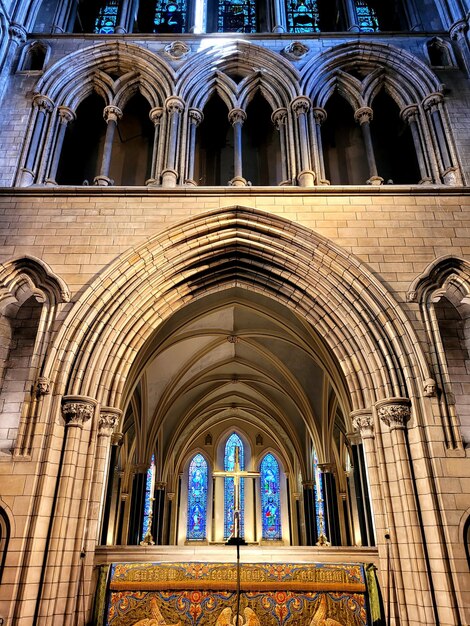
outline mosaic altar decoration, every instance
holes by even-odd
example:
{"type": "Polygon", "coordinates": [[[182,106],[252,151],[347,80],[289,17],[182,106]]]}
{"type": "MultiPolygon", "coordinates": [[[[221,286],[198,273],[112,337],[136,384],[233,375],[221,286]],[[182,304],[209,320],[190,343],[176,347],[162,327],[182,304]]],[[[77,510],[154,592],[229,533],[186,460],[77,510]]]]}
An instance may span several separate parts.
{"type": "MultiPolygon", "coordinates": [[[[235,563],[192,563],[120,563],[112,565],[109,572],[106,626],[231,626],[235,625],[237,573],[235,563]]],[[[367,626],[371,625],[366,579],[363,564],[242,564],[239,626],[367,626]]]]}

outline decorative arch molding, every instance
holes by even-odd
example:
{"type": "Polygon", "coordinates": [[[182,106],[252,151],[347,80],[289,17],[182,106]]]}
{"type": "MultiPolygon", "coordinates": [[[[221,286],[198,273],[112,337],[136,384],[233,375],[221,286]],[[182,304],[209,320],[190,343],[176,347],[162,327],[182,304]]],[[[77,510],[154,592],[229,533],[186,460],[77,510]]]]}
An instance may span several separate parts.
{"type": "MultiPolygon", "coordinates": [[[[191,57],[190,63],[185,64],[178,73],[177,92],[190,106],[202,108],[205,102],[205,91],[208,84],[215,81],[220,74],[229,76],[233,71],[244,77],[239,85],[232,81],[231,90],[241,92],[249,90],[254,78],[260,88],[271,94],[272,99],[277,102],[276,107],[286,106],[294,98],[299,95],[298,87],[300,76],[298,72],[291,63],[279,55],[263,47],[242,41],[235,41],[228,46],[224,44],[213,46],[191,57]]],[[[246,100],[246,96],[238,95],[235,99],[239,101],[246,100]]]]}
{"type": "Polygon", "coordinates": [[[407,300],[410,302],[421,302],[438,297],[436,291],[445,292],[451,283],[461,291],[463,298],[470,296],[470,263],[463,259],[450,255],[445,255],[436,259],[428,265],[425,269],[411,284],[407,294],[407,300]]]}
{"type": "Polygon", "coordinates": [[[56,380],[56,390],[60,393],[88,395],[109,406],[120,406],[128,374],[136,355],[162,322],[188,301],[231,286],[237,286],[263,293],[285,304],[312,323],[337,358],[345,376],[355,409],[370,406],[379,399],[398,395],[412,397],[420,393],[415,382],[429,377],[427,366],[407,318],[380,282],[353,256],[331,242],[307,229],[284,219],[252,209],[237,206],[207,213],[177,225],[121,256],[82,294],[57,337],[53,358],[48,359],[47,370],[56,380]]]}
{"type": "Polygon", "coordinates": [[[26,282],[30,288],[34,296],[41,302],[47,301],[51,304],[70,302],[70,292],[65,282],[51,270],[48,264],[41,260],[29,255],[24,256],[14,259],[0,265],[0,303],[5,299],[14,297],[21,285],[26,282]]]}

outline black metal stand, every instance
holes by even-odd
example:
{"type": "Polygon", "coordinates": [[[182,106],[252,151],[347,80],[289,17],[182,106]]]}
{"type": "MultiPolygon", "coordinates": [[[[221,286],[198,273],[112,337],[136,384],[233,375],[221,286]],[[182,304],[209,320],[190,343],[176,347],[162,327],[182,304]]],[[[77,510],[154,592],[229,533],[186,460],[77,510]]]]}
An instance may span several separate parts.
{"type": "Polygon", "coordinates": [[[240,576],[240,546],[248,544],[244,539],[240,537],[236,537],[232,536],[227,540],[226,545],[236,545],[237,549],[237,563],[236,567],[237,577],[236,603],[236,622],[235,626],[240,626],[239,622],[240,606],[240,589],[241,585],[240,576]]]}

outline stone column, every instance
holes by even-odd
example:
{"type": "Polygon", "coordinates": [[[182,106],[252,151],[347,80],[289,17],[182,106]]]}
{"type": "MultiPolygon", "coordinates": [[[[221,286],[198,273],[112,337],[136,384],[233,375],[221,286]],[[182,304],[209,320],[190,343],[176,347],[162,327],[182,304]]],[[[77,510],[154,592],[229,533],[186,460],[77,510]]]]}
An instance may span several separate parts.
{"type": "Polygon", "coordinates": [[[100,174],[94,178],[94,184],[100,186],[109,186],[113,184],[113,182],[109,177],[113,142],[118,120],[122,117],[122,112],[118,107],[111,105],[104,108],[103,115],[104,119],[107,124],[103,153],[100,171],[100,174]]]}
{"type": "Polygon", "coordinates": [[[325,509],[325,515],[327,519],[327,530],[326,534],[332,545],[341,545],[341,539],[339,519],[338,500],[336,488],[336,482],[333,465],[329,463],[318,464],[318,469],[322,472],[323,476],[324,503],[325,509]]]}
{"type": "MultiPolygon", "coordinates": [[[[110,527],[115,528],[115,515],[112,514],[113,508],[113,500],[115,506],[115,496],[116,492],[115,485],[116,469],[118,458],[119,450],[123,442],[123,433],[112,433],[111,438],[111,449],[105,499],[103,514],[103,521],[101,531],[101,545],[107,545],[108,541],[110,527]]],[[[112,543],[115,543],[115,535],[112,531],[112,543]]]]}
{"type": "Polygon", "coordinates": [[[433,140],[436,150],[441,171],[442,180],[445,184],[453,186],[460,184],[460,171],[456,164],[457,160],[450,137],[451,137],[451,131],[446,121],[442,104],[443,102],[443,95],[438,92],[429,95],[423,101],[423,106],[427,113],[433,133],[433,140]]]}
{"type": "Polygon", "coordinates": [[[278,33],[282,33],[286,32],[286,18],[285,5],[283,0],[274,0],[273,7],[273,11],[274,25],[271,32],[278,33]]]}
{"type": "Polygon", "coordinates": [[[291,106],[297,120],[297,136],[299,149],[298,154],[300,162],[299,165],[300,172],[297,177],[299,186],[304,187],[313,187],[315,182],[315,172],[312,171],[311,166],[309,143],[309,135],[308,130],[307,115],[310,109],[310,100],[304,96],[299,96],[292,101],[291,106]]]}
{"type": "Polygon", "coordinates": [[[450,35],[453,40],[456,41],[460,51],[467,75],[470,76],[470,51],[468,38],[468,25],[466,21],[462,19],[453,24],[450,30],[450,35]]]}
{"type": "MultiPolygon", "coordinates": [[[[0,55],[0,64],[3,71],[0,81],[0,94],[2,94],[7,82],[10,78],[10,74],[12,73],[13,63],[16,57],[19,46],[26,42],[27,38],[27,31],[19,22],[23,22],[24,18],[15,16],[8,29],[8,34],[9,38],[3,58],[0,55]]],[[[29,3],[18,3],[20,9],[27,7],[29,3]]],[[[2,33],[2,37],[6,37],[6,33],[2,33]]]]}
{"type": "MultiPolygon", "coordinates": [[[[61,454],[60,475],[58,484],[56,502],[53,513],[54,519],[49,543],[47,547],[48,557],[39,616],[38,624],[46,624],[52,615],[56,614],[54,607],[58,599],[57,593],[64,567],[68,573],[80,556],[80,549],[76,545],[76,538],[86,461],[86,450],[84,446],[87,442],[83,441],[84,426],[91,420],[95,412],[96,402],[93,398],[82,396],[64,396],[62,400],[62,416],[65,422],[64,442],[61,454]]],[[[64,602],[65,598],[61,597],[60,602],[64,602]]]]}
{"type": "Polygon", "coordinates": [[[346,12],[347,26],[347,30],[351,32],[360,32],[360,27],[358,21],[356,9],[354,0],[344,0],[343,4],[346,12]]]}
{"type": "Polygon", "coordinates": [[[409,125],[412,135],[421,177],[419,184],[432,184],[433,180],[431,174],[426,158],[426,154],[420,131],[418,122],[419,110],[417,105],[408,105],[401,110],[400,114],[403,120],[409,125]]]}
{"type": "Polygon", "coordinates": [[[167,188],[175,188],[178,180],[177,160],[180,124],[181,116],[184,110],[184,103],[179,97],[173,96],[166,100],[165,104],[167,116],[167,124],[166,129],[167,133],[166,150],[166,157],[165,166],[162,172],[162,187],[167,188]]]}
{"type": "Polygon", "coordinates": [[[395,487],[391,485],[391,493],[396,493],[394,510],[401,523],[396,529],[396,537],[392,537],[392,542],[396,542],[398,551],[400,555],[400,564],[403,580],[404,590],[409,600],[407,604],[409,619],[423,624],[433,623],[434,615],[431,609],[432,601],[424,556],[424,550],[411,467],[412,462],[409,455],[406,434],[406,426],[411,416],[411,400],[403,397],[394,397],[377,402],[376,408],[379,419],[389,427],[391,450],[394,460],[394,467],[390,469],[396,480],[395,487]]]}
{"type": "Polygon", "coordinates": [[[60,106],[58,109],[58,128],[54,145],[51,155],[51,164],[50,164],[48,176],[45,182],[47,186],[57,186],[56,177],[59,163],[63,145],[64,138],[68,124],[76,119],[75,113],[68,107],[64,106],[60,106]]]}
{"type": "Polygon", "coordinates": [[[241,109],[237,108],[231,110],[228,115],[229,121],[232,125],[234,133],[234,177],[229,181],[229,185],[236,186],[246,186],[247,182],[245,178],[243,178],[242,155],[242,128],[243,124],[246,119],[246,113],[241,109]]]}
{"type": "Polygon", "coordinates": [[[24,165],[21,169],[20,173],[19,182],[19,187],[26,187],[31,185],[35,182],[38,166],[43,148],[44,140],[47,128],[47,123],[54,108],[54,104],[47,96],[36,94],[33,99],[33,107],[32,130],[26,155],[24,165]]]}
{"type": "Polygon", "coordinates": [[[126,34],[132,32],[132,27],[134,19],[134,15],[136,14],[138,6],[138,2],[135,0],[121,0],[120,5],[118,20],[118,22],[114,30],[115,34],[126,34]]]}
{"type": "Polygon", "coordinates": [[[194,181],[194,165],[195,159],[196,137],[196,130],[200,123],[203,121],[204,117],[203,113],[199,109],[193,108],[189,110],[189,133],[187,151],[186,159],[187,161],[187,168],[186,166],[187,177],[184,183],[189,186],[197,186],[197,182],[194,181]]]}
{"type": "Polygon", "coordinates": [[[362,131],[369,171],[370,178],[367,180],[367,184],[377,186],[383,184],[383,179],[378,174],[372,140],[370,127],[370,123],[373,118],[373,112],[371,108],[367,107],[361,107],[355,111],[354,117],[355,121],[359,123],[362,131]]]}
{"type": "Polygon", "coordinates": [[[141,539],[143,519],[145,493],[146,479],[148,464],[136,464],[133,469],[133,482],[131,500],[128,541],[128,545],[139,545],[141,539]]]}
{"type": "Polygon", "coordinates": [[[316,159],[317,183],[320,185],[328,185],[331,183],[326,178],[324,164],[322,140],[321,127],[327,118],[327,113],[323,108],[315,107],[313,110],[313,115],[315,124],[316,146],[316,159]]]}
{"type": "Polygon", "coordinates": [[[154,136],[151,168],[150,172],[151,178],[146,181],[145,185],[158,185],[160,181],[161,171],[161,153],[160,149],[161,133],[161,125],[163,113],[163,107],[153,107],[149,113],[149,117],[154,125],[154,136]]]}
{"type": "Polygon", "coordinates": [[[65,0],[62,2],[58,3],[56,11],[54,16],[52,29],[52,33],[55,34],[65,33],[70,26],[72,20],[77,7],[77,3],[72,0],[65,0]]]}
{"type": "Polygon", "coordinates": [[[305,531],[306,537],[306,545],[314,546],[318,538],[317,535],[316,521],[314,485],[313,481],[304,481],[302,484],[303,488],[304,500],[305,531]]]}
{"type": "Polygon", "coordinates": [[[279,184],[280,186],[292,184],[288,171],[289,157],[287,149],[287,108],[277,108],[272,114],[271,119],[275,127],[279,132],[281,156],[281,175],[282,179],[279,184]]]}
{"type": "Polygon", "coordinates": [[[164,510],[165,506],[165,498],[166,482],[156,482],[155,487],[153,512],[152,523],[152,535],[156,544],[161,546],[163,537],[164,510]]]}

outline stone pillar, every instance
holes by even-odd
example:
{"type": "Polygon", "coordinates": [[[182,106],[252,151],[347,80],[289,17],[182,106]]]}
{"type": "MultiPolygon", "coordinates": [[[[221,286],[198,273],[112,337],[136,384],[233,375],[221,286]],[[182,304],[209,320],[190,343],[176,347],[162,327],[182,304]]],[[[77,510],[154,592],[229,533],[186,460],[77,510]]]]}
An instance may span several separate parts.
{"type": "Polygon", "coordinates": [[[155,499],[153,508],[152,527],[151,532],[156,545],[162,545],[163,533],[165,498],[166,482],[155,482],[155,490],[154,497],[155,499]]]}
{"type": "Polygon", "coordinates": [[[418,122],[419,110],[417,105],[408,105],[400,111],[401,118],[409,125],[411,131],[414,144],[421,177],[419,184],[431,184],[433,181],[428,163],[427,163],[425,147],[422,139],[418,122]]]}
{"type": "Polygon", "coordinates": [[[315,125],[316,149],[316,161],[317,183],[320,185],[328,185],[331,183],[326,178],[324,164],[322,140],[321,127],[327,118],[327,113],[323,108],[315,107],[313,110],[313,114],[315,125]]]}
{"type": "Polygon", "coordinates": [[[86,455],[89,443],[84,440],[84,427],[92,418],[95,412],[96,400],[83,396],[64,396],[62,400],[62,416],[65,422],[64,441],[61,456],[56,502],[53,511],[53,522],[51,534],[47,549],[48,557],[44,580],[41,604],[39,608],[38,625],[47,624],[50,616],[56,614],[54,607],[57,602],[65,603],[69,601],[69,594],[63,591],[58,599],[58,586],[61,582],[63,569],[70,573],[80,556],[81,545],[77,548],[77,529],[80,522],[80,508],[82,489],[86,471],[86,455]]]}
{"type": "Polygon", "coordinates": [[[306,539],[306,545],[314,546],[318,538],[317,533],[316,522],[314,484],[313,481],[304,481],[302,484],[303,488],[304,500],[305,531],[306,539]]]}
{"type": "Polygon", "coordinates": [[[467,75],[470,76],[470,50],[468,38],[468,25],[466,21],[462,19],[453,24],[450,30],[450,35],[453,40],[456,41],[460,51],[467,75]]]}
{"type": "MultiPolygon", "coordinates": [[[[115,520],[112,514],[114,497],[116,492],[115,485],[116,470],[119,452],[119,450],[123,442],[123,433],[112,433],[111,438],[111,449],[107,482],[105,499],[102,519],[103,518],[101,530],[101,545],[107,545],[109,536],[109,530],[112,525],[114,531],[115,520]]],[[[116,538],[114,532],[112,532],[112,543],[114,543],[116,538]]]]}
{"type": "Polygon", "coordinates": [[[359,123],[362,131],[369,171],[370,178],[367,180],[367,184],[377,186],[383,184],[383,179],[378,174],[372,140],[370,127],[370,123],[373,118],[373,112],[371,108],[367,107],[361,107],[355,111],[354,117],[355,121],[359,123]]]}
{"type": "Polygon", "coordinates": [[[271,119],[275,127],[279,131],[281,155],[281,175],[282,179],[279,185],[290,185],[292,182],[288,172],[289,157],[287,149],[288,142],[287,139],[287,108],[277,108],[272,114],[271,119]]]}
{"type": "Polygon", "coordinates": [[[391,485],[392,494],[396,492],[394,509],[395,519],[400,521],[396,525],[396,536],[390,539],[397,544],[397,549],[400,556],[400,566],[403,579],[404,591],[408,599],[407,606],[410,622],[423,624],[434,623],[433,605],[424,555],[423,539],[420,525],[411,467],[412,462],[409,455],[406,434],[406,426],[411,416],[411,400],[403,397],[394,397],[377,402],[376,408],[379,419],[389,427],[391,451],[394,459],[394,467],[390,469],[390,475],[395,477],[395,486],[391,485]]]}
{"type": "Polygon", "coordinates": [[[133,482],[131,500],[129,525],[128,538],[128,545],[139,545],[141,539],[143,518],[146,481],[146,477],[148,468],[148,464],[136,464],[133,469],[133,482]]]}
{"type": "Polygon", "coordinates": [[[189,110],[189,133],[186,160],[187,158],[187,168],[186,166],[187,177],[184,183],[189,186],[197,186],[197,182],[194,181],[194,165],[195,159],[196,137],[196,130],[199,125],[204,119],[203,113],[199,109],[193,108],[189,110]]]}
{"type": "Polygon", "coordinates": [[[19,180],[19,187],[25,187],[30,186],[35,182],[38,166],[43,148],[44,140],[50,115],[54,108],[54,104],[47,96],[36,94],[33,99],[32,132],[29,141],[28,149],[25,158],[24,165],[21,169],[19,180]]]}
{"type": "MultiPolygon", "coordinates": [[[[371,473],[378,487],[379,486],[377,461],[374,448],[372,415],[370,411],[357,411],[351,415],[355,429],[360,431],[363,438],[362,442],[356,435],[358,442],[351,441],[351,448],[353,459],[353,466],[354,490],[356,497],[358,517],[361,534],[361,544],[364,546],[375,546],[375,535],[369,491],[368,474],[370,483],[372,480],[371,473]],[[366,453],[364,441],[366,440],[370,442],[369,450],[371,458],[366,453]],[[372,467],[366,474],[366,463],[365,456],[368,462],[372,463],[372,467]],[[363,427],[364,433],[362,432],[361,427],[363,427]]],[[[380,494],[376,493],[375,496],[380,498],[380,494]]],[[[379,506],[383,506],[381,502],[379,506]]]]}
{"type": "Polygon", "coordinates": [[[54,145],[51,155],[51,164],[50,164],[48,176],[45,182],[47,186],[57,186],[56,177],[59,163],[63,145],[64,138],[68,124],[76,119],[75,113],[69,108],[65,106],[60,106],[58,109],[58,128],[54,145]]]}
{"type": "Polygon", "coordinates": [[[153,107],[149,113],[149,117],[154,125],[154,136],[151,168],[150,172],[151,178],[146,181],[145,185],[158,185],[160,181],[161,171],[161,152],[160,148],[161,134],[161,125],[163,113],[163,107],[153,107]]]}
{"type": "Polygon", "coordinates": [[[74,17],[77,7],[77,3],[72,0],[65,0],[62,2],[58,3],[56,11],[54,16],[52,30],[52,34],[59,34],[67,32],[68,28],[71,26],[71,22],[74,17]]]}
{"type": "Polygon", "coordinates": [[[347,23],[347,30],[351,32],[360,32],[360,27],[358,21],[356,9],[354,0],[344,0],[343,4],[345,8],[347,23]]]}
{"type": "Polygon", "coordinates": [[[104,119],[107,124],[103,153],[100,171],[100,174],[94,178],[94,184],[100,186],[108,186],[113,184],[113,182],[109,177],[113,142],[118,120],[122,117],[122,112],[118,107],[111,105],[104,108],[103,115],[104,119]]]}
{"type": "MultiPolygon", "coordinates": [[[[2,94],[7,82],[10,78],[13,68],[13,64],[16,57],[19,46],[26,42],[27,38],[27,31],[19,22],[24,20],[15,16],[13,21],[8,28],[8,34],[9,38],[3,58],[0,55],[0,65],[2,69],[2,76],[0,80],[0,96],[2,94]]],[[[20,8],[28,6],[28,3],[18,3],[20,8]]],[[[6,37],[6,33],[2,33],[2,37],[6,37]]]]}
{"type": "Polygon", "coordinates": [[[457,165],[457,158],[450,139],[451,135],[451,131],[444,114],[443,105],[443,94],[436,92],[426,97],[423,101],[423,106],[427,113],[432,132],[432,137],[438,159],[441,172],[440,173],[444,184],[454,186],[461,183],[460,171],[457,165]]]}
{"type": "Polygon", "coordinates": [[[229,181],[229,185],[236,186],[246,186],[247,182],[245,178],[243,178],[242,157],[242,128],[243,124],[246,119],[246,113],[241,109],[237,108],[231,110],[228,115],[229,121],[232,125],[234,133],[234,177],[229,181]]]}
{"type": "Polygon", "coordinates": [[[283,0],[274,0],[273,7],[273,17],[274,25],[271,32],[278,33],[282,33],[286,32],[286,16],[285,5],[283,0]]]}
{"type": "Polygon", "coordinates": [[[167,133],[165,166],[162,172],[162,187],[167,188],[175,188],[178,180],[177,161],[180,124],[181,116],[184,110],[184,103],[179,97],[173,96],[166,100],[165,104],[167,116],[167,124],[166,129],[167,133]]]}
{"type": "Polygon", "coordinates": [[[172,525],[173,509],[174,504],[175,500],[175,492],[166,492],[167,504],[167,508],[165,528],[165,533],[164,531],[165,539],[165,545],[169,545],[173,543],[177,543],[178,539],[178,528],[175,529],[175,525],[172,525]]]}
{"type": "Polygon", "coordinates": [[[324,504],[327,529],[326,534],[331,544],[337,546],[341,545],[341,538],[339,518],[338,501],[336,487],[336,483],[333,465],[328,463],[318,465],[318,469],[322,472],[323,476],[324,504]]]}
{"type": "Polygon", "coordinates": [[[118,22],[114,30],[115,34],[124,34],[131,33],[135,14],[136,14],[138,6],[138,2],[135,0],[121,0],[120,5],[118,20],[118,22]]]}
{"type": "Polygon", "coordinates": [[[309,143],[309,135],[308,130],[307,115],[310,109],[310,100],[304,96],[299,96],[292,101],[291,106],[297,120],[297,136],[299,149],[298,152],[300,173],[296,176],[300,187],[313,187],[315,182],[315,172],[312,171],[311,166],[309,143]]]}

